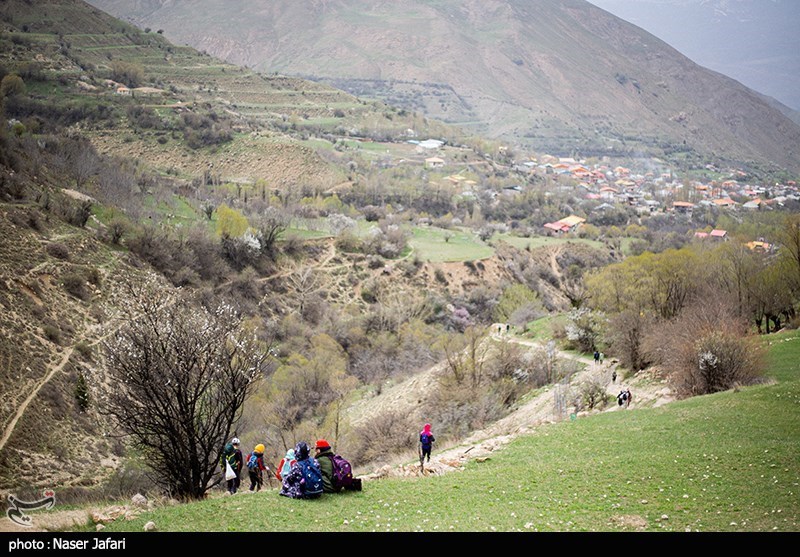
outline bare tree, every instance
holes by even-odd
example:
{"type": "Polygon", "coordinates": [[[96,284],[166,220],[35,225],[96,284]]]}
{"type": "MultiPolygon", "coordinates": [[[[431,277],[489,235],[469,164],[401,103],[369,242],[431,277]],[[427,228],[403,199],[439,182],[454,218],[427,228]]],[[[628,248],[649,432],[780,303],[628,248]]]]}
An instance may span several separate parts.
{"type": "Polygon", "coordinates": [[[477,388],[482,384],[484,377],[484,368],[490,348],[490,344],[485,342],[488,331],[484,327],[467,327],[463,337],[452,335],[445,340],[443,344],[447,368],[457,384],[466,384],[473,388],[477,388]]]}
{"type": "Polygon", "coordinates": [[[800,215],[791,215],[786,218],[784,226],[778,237],[778,242],[781,246],[781,255],[786,261],[792,283],[796,291],[800,291],[800,215]]]}
{"type": "Polygon", "coordinates": [[[269,207],[261,217],[257,219],[258,237],[261,247],[261,252],[271,257],[274,257],[275,244],[278,238],[287,228],[289,224],[289,217],[283,212],[274,207],[269,207]]]}
{"type": "Polygon", "coordinates": [[[184,299],[166,303],[165,297],[139,291],[133,298],[135,313],[106,346],[110,372],[115,382],[103,410],[115,419],[124,433],[131,436],[146,456],[146,462],[153,472],[154,480],[174,496],[183,499],[200,499],[213,486],[222,447],[241,415],[242,407],[256,382],[266,370],[267,351],[260,348],[256,335],[241,328],[241,319],[230,306],[222,305],[211,311],[196,307],[184,299]]]}

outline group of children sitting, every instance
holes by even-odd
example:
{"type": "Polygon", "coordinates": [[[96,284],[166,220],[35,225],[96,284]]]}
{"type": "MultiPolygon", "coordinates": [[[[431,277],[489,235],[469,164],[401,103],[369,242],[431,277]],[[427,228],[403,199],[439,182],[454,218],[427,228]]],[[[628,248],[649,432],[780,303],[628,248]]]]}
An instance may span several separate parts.
{"type": "MultiPolygon", "coordinates": [[[[335,493],[345,490],[362,491],[362,480],[353,476],[351,464],[340,455],[335,453],[326,439],[318,439],[314,445],[315,455],[311,457],[309,445],[305,441],[298,442],[293,449],[289,449],[279,463],[274,475],[281,483],[280,495],[292,498],[301,498],[308,499],[320,497],[324,493],[335,493]]],[[[239,438],[234,438],[225,447],[220,461],[227,483],[227,490],[232,495],[238,490],[240,473],[246,463],[251,483],[249,491],[260,491],[264,481],[264,472],[273,473],[265,464],[263,458],[265,448],[263,444],[257,444],[245,461],[239,448],[239,438]]],[[[432,448],[435,439],[431,430],[431,424],[425,424],[419,438],[420,446],[420,466],[425,459],[429,462],[432,448]]]]}
{"type": "MultiPolygon", "coordinates": [[[[318,439],[315,444],[315,456],[311,456],[308,444],[302,441],[296,444],[295,449],[289,449],[280,462],[274,475],[281,483],[280,495],[295,498],[309,499],[318,497],[325,493],[335,493],[345,490],[361,491],[361,479],[353,477],[351,465],[347,460],[335,453],[326,439],[318,439]]],[[[237,491],[239,483],[239,473],[242,468],[242,457],[238,448],[239,440],[235,437],[225,448],[221,464],[226,473],[228,491],[232,494],[237,491]]],[[[263,461],[264,445],[259,443],[248,456],[246,464],[251,482],[250,491],[259,491],[263,487],[264,473],[274,474],[263,461]]]]}

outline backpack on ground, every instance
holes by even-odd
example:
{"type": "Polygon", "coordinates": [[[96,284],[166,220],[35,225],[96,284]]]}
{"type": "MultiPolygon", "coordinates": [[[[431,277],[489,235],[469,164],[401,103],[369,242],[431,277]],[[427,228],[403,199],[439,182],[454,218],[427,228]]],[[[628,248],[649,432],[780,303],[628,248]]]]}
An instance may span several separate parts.
{"type": "Polygon", "coordinates": [[[258,461],[258,456],[254,453],[250,453],[247,458],[247,468],[251,471],[255,472],[259,470],[258,461]]]}
{"type": "Polygon", "coordinates": [[[320,496],[323,492],[323,485],[321,472],[318,463],[316,466],[313,462],[311,458],[296,462],[300,468],[304,482],[303,491],[303,497],[308,498],[314,498],[320,496]]]}
{"type": "Polygon", "coordinates": [[[334,487],[338,489],[351,487],[353,483],[352,465],[346,459],[336,453],[331,458],[333,466],[332,482],[334,487]]]}

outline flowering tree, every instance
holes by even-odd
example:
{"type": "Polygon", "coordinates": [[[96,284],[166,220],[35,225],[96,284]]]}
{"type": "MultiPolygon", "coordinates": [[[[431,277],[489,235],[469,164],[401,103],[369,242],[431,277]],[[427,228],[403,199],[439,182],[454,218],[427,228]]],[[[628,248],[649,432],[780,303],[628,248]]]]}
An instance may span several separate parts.
{"type": "Polygon", "coordinates": [[[106,345],[107,359],[110,373],[115,383],[104,404],[105,412],[115,419],[124,433],[131,436],[144,453],[146,462],[153,472],[153,480],[178,499],[201,499],[215,482],[221,450],[240,417],[242,407],[256,382],[264,374],[268,351],[259,345],[255,335],[241,326],[241,319],[230,306],[222,305],[212,310],[197,307],[183,299],[171,303],[153,295],[136,297],[127,325],[120,329],[106,345]]]}

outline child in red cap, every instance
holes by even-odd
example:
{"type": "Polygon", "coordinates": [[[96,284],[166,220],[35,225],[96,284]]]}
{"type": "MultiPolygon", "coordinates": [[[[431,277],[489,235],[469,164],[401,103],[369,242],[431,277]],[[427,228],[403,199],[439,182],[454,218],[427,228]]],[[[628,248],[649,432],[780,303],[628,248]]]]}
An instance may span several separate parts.
{"type": "Polygon", "coordinates": [[[335,493],[339,491],[334,485],[333,478],[333,464],[332,459],[334,455],[333,451],[327,440],[323,439],[316,440],[315,448],[316,452],[315,457],[317,459],[322,474],[323,484],[323,493],[335,493]]]}

